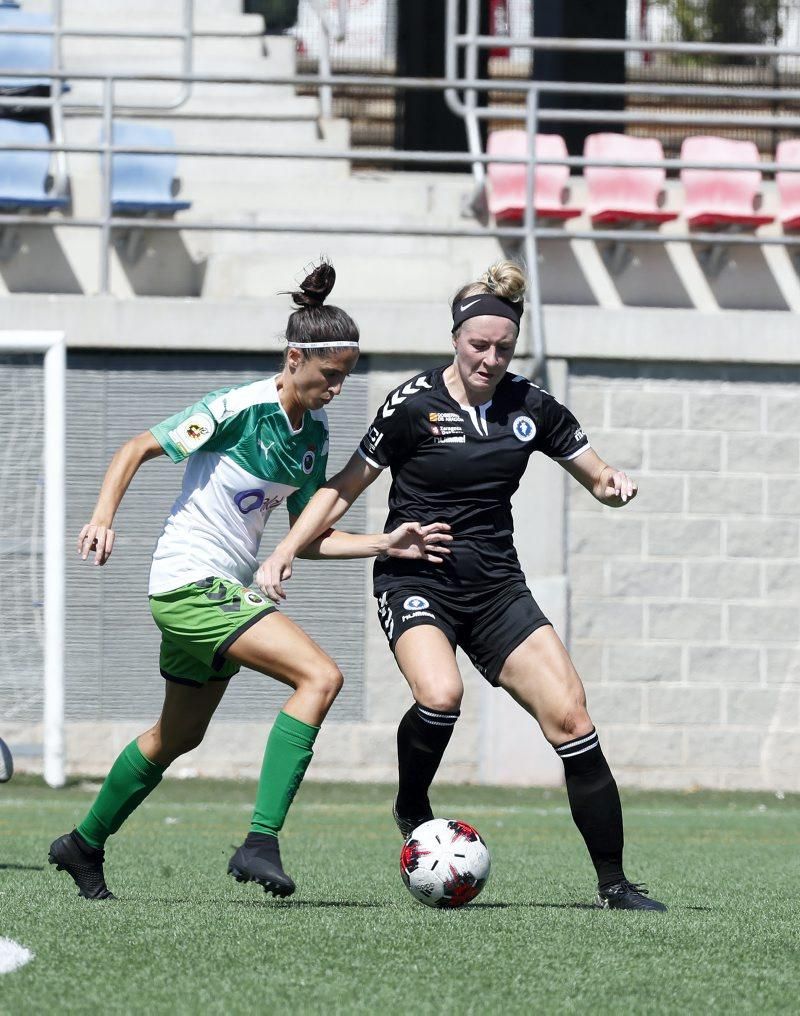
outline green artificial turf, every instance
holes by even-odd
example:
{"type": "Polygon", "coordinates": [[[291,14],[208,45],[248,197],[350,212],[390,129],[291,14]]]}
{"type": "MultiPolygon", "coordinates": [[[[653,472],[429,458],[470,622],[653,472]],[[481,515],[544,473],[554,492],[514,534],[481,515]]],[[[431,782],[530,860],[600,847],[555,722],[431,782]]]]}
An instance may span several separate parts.
{"type": "Polygon", "coordinates": [[[253,885],[239,885],[225,875],[226,860],[247,829],[254,784],[167,780],[110,843],[105,873],[118,902],[95,903],[79,899],[69,878],[46,864],[47,844],[81,818],[93,796],[92,786],[78,783],[55,793],[29,777],[0,787],[0,934],[29,948],[36,956],[26,967],[0,977],[0,1014],[73,1013],[211,1014],[216,1013],[592,1013],[786,1013],[799,1011],[800,985],[798,890],[800,883],[800,796],[761,794],[625,792],[628,877],[645,880],[670,909],[666,915],[591,910],[592,872],[561,791],[439,786],[434,801],[437,813],[476,824],[492,850],[493,875],[480,898],[460,911],[431,910],[413,901],[397,873],[400,838],[390,819],[390,789],[373,786],[304,784],[282,838],[284,863],[299,885],[295,897],[278,903],[253,885]]]}

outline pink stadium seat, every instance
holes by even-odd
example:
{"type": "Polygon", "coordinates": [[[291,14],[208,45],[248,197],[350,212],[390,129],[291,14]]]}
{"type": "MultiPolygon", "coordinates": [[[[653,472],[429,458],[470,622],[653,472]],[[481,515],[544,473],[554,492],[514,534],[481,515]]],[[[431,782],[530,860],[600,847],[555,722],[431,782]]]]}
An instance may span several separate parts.
{"type": "MultiPolygon", "coordinates": [[[[800,172],[796,171],[776,172],[776,181],[780,199],[780,218],[784,229],[791,230],[800,229],[800,172]]],[[[800,165],[800,140],[786,140],[779,143],[776,148],[775,162],[780,163],[788,163],[796,166],[800,165]]]]}
{"type": "MultiPolygon", "coordinates": [[[[659,205],[663,195],[666,173],[664,169],[620,165],[612,167],[586,166],[583,170],[589,196],[588,209],[593,223],[610,225],[637,222],[658,224],[677,218],[677,213],[663,210],[659,205]]],[[[664,156],[661,142],[653,138],[639,138],[617,133],[598,133],[587,136],[584,147],[584,157],[591,158],[625,161],[662,161],[664,156]]]]}
{"type": "MultiPolygon", "coordinates": [[[[526,165],[488,163],[488,209],[498,220],[519,221],[524,217],[526,190],[526,165]]],[[[565,220],[582,214],[580,209],[565,207],[562,195],[569,182],[569,166],[537,165],[535,173],[535,210],[538,217],[565,220]]],[[[527,153],[527,136],[523,130],[496,130],[489,134],[487,149],[488,155],[517,156],[524,157],[527,153]]],[[[552,134],[537,134],[536,139],[536,153],[539,158],[560,158],[568,155],[563,137],[552,134]]]]}
{"type": "Polygon", "coordinates": [[[695,169],[681,169],[681,178],[685,191],[684,214],[690,226],[694,228],[741,226],[753,228],[773,221],[774,216],[759,214],[755,211],[762,175],[759,166],[759,154],[755,143],[710,136],[697,136],[684,139],[681,149],[681,159],[695,162],[753,163],[753,170],[695,169]]]}

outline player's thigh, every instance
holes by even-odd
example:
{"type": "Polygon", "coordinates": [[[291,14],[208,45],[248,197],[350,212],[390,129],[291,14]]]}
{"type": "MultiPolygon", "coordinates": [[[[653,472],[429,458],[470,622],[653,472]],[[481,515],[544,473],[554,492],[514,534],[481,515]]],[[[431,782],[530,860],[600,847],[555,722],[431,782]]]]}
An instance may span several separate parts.
{"type": "Polygon", "coordinates": [[[444,711],[459,707],[463,694],[463,683],[452,645],[443,631],[433,625],[419,625],[402,632],[394,646],[395,658],[417,702],[430,708],[444,711]]]}
{"type": "Polygon", "coordinates": [[[566,649],[552,626],[547,625],[539,628],[526,638],[507,658],[500,674],[500,685],[518,702],[537,719],[546,738],[555,745],[590,731],[592,727],[586,708],[585,692],[580,678],[566,649]]]}
{"type": "Polygon", "coordinates": [[[275,611],[261,618],[242,633],[225,651],[226,657],[295,688],[308,681],[341,683],[341,675],[335,662],[301,627],[281,613],[275,611]]]}

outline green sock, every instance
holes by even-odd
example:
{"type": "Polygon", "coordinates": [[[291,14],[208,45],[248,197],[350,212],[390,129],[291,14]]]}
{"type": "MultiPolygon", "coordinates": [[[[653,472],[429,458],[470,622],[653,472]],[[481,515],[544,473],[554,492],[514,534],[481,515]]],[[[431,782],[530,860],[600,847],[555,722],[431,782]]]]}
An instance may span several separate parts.
{"type": "Polygon", "coordinates": [[[288,811],[313,755],[313,745],[320,728],[303,722],[281,711],[275,721],[267,742],[257,791],[256,802],[250,828],[250,832],[263,833],[277,836],[283,825],[288,811]]]}
{"type": "Polygon", "coordinates": [[[135,740],[123,750],[114,763],[87,815],[77,828],[78,833],[89,845],[102,849],[107,838],[118,830],[123,823],[161,781],[163,773],[167,767],[151,761],[144,756],[135,740]]]}

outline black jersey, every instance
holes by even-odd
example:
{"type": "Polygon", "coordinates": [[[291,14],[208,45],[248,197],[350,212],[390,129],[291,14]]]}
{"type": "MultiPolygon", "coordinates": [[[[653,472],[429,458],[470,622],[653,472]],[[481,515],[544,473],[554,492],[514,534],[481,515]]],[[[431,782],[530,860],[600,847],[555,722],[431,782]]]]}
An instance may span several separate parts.
{"type": "Polygon", "coordinates": [[[513,541],[511,501],[533,451],[542,451],[553,459],[573,459],[591,446],[577,420],[561,403],[520,375],[505,374],[489,402],[475,407],[463,407],[450,396],[443,379],[444,366],[413,377],[390,394],[358,448],[365,460],[377,468],[390,467],[393,479],[389,497],[389,512],[384,531],[388,532],[404,521],[449,523],[453,534],[452,552],[443,565],[389,558],[375,563],[375,595],[392,587],[394,578],[414,576],[418,580],[474,590],[476,585],[495,584],[521,572],[513,541]]]}

